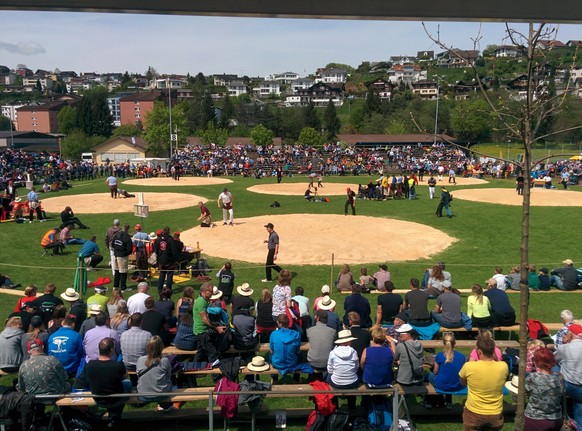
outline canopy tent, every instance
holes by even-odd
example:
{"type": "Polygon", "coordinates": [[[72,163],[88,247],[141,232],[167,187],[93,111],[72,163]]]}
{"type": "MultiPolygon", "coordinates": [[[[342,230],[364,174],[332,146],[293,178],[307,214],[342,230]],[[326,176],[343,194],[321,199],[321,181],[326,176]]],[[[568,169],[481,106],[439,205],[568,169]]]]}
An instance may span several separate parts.
{"type": "Polygon", "coordinates": [[[582,155],[575,155],[577,156],[573,156],[568,159],[572,160],[582,160],[582,155]]]}

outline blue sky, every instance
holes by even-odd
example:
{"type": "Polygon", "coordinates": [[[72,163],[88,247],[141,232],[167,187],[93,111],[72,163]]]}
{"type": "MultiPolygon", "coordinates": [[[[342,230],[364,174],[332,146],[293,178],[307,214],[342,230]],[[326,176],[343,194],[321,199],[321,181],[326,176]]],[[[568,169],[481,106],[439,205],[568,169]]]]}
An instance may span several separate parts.
{"type": "MultiPolygon", "coordinates": [[[[47,69],[74,70],[78,72],[105,72],[124,71],[144,73],[150,64],[161,73],[195,74],[202,71],[205,75],[224,73],[253,76],[262,76],[277,72],[294,71],[304,76],[331,62],[344,63],[356,67],[363,61],[387,60],[391,55],[412,55],[421,50],[440,51],[426,35],[420,22],[278,19],[78,13],[1,11],[2,30],[0,37],[0,64],[13,68],[18,64],[25,64],[32,69],[47,69]]],[[[447,44],[464,49],[473,49],[472,39],[481,31],[480,50],[484,49],[488,44],[504,44],[504,25],[499,23],[486,23],[430,22],[426,24],[434,33],[439,25],[441,37],[447,44]]],[[[582,39],[581,27],[576,25],[560,25],[557,38],[565,42],[570,39],[582,39]]]]}

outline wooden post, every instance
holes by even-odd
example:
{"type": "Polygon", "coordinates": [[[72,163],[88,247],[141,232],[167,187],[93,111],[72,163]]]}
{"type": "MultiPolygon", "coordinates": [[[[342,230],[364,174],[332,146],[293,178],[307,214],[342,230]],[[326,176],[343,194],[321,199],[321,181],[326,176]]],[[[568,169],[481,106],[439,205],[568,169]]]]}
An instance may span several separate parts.
{"type": "Polygon", "coordinates": [[[330,291],[333,290],[334,280],[334,270],[335,256],[333,252],[332,255],[331,263],[330,278],[330,291]]]}

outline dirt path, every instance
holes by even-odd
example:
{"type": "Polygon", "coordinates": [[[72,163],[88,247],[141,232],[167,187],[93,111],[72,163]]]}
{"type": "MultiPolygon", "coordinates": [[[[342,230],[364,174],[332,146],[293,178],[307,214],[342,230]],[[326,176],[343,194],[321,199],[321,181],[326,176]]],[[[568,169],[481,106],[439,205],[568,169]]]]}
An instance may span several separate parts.
{"type": "MultiPolygon", "coordinates": [[[[522,196],[519,196],[514,189],[500,188],[488,188],[486,189],[477,189],[455,190],[453,194],[455,199],[462,199],[470,201],[492,203],[496,204],[522,206],[522,196]]],[[[582,193],[574,191],[558,189],[553,189],[533,188],[531,191],[531,205],[536,206],[582,206],[582,193]]]]}

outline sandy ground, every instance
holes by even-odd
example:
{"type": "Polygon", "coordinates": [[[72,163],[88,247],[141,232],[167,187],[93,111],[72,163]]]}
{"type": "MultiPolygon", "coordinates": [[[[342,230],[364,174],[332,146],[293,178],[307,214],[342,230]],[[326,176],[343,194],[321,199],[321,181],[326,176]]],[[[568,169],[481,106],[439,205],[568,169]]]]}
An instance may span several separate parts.
{"type": "Polygon", "coordinates": [[[457,240],[436,229],[418,223],[363,216],[296,214],[290,215],[262,216],[244,219],[235,219],[235,226],[223,226],[221,221],[213,228],[196,227],[182,233],[181,238],[185,244],[195,246],[197,242],[207,255],[264,264],[267,254],[267,248],[263,241],[269,237],[264,225],[269,222],[275,224],[275,231],[280,235],[280,249],[278,261],[281,265],[290,264],[330,264],[333,252],[337,263],[353,264],[378,261],[378,238],[387,238],[381,257],[387,261],[410,261],[428,257],[447,248],[457,240]],[[398,247],[389,247],[396,243],[398,247]]]}
{"type": "Polygon", "coordinates": [[[125,185],[154,186],[202,186],[232,183],[232,180],[221,177],[183,177],[178,181],[173,180],[172,178],[164,177],[158,178],[136,179],[127,180],[122,182],[125,185]]]}
{"type": "MultiPolygon", "coordinates": [[[[453,190],[454,199],[461,199],[478,202],[482,202],[508,205],[521,206],[523,201],[522,195],[520,197],[514,189],[500,188],[489,188],[485,189],[453,190]]],[[[582,206],[582,193],[574,191],[558,189],[553,189],[533,188],[531,191],[531,205],[536,206],[582,206]]]]}
{"type": "MultiPolygon", "coordinates": [[[[138,203],[138,198],[124,198],[112,199],[109,193],[100,193],[96,194],[86,194],[82,195],[53,197],[42,200],[42,205],[46,212],[60,213],[66,206],[70,206],[76,214],[99,214],[128,212],[133,213],[134,205],[138,203]]],[[[176,193],[153,193],[145,192],[143,195],[145,204],[149,206],[149,212],[158,211],[196,206],[199,201],[205,202],[208,199],[190,194],[176,193]]]]}
{"type": "MultiPolygon", "coordinates": [[[[286,195],[303,196],[309,182],[307,178],[304,183],[287,183],[283,182],[279,184],[259,184],[248,188],[247,190],[255,193],[275,195],[286,195]]],[[[326,183],[324,177],[323,184],[323,188],[318,189],[319,196],[328,196],[345,195],[347,186],[353,190],[358,191],[358,182],[348,183],[326,183]]],[[[470,185],[486,184],[488,181],[474,178],[457,178],[457,186],[470,185]]],[[[442,182],[437,183],[438,188],[443,185],[448,186],[448,177],[442,182]]],[[[426,186],[427,176],[425,176],[425,181],[421,184],[426,186]]],[[[315,180],[313,185],[317,185],[317,180],[315,180]]],[[[370,180],[363,182],[364,186],[370,180]]]]}

